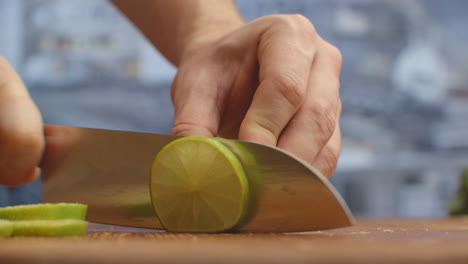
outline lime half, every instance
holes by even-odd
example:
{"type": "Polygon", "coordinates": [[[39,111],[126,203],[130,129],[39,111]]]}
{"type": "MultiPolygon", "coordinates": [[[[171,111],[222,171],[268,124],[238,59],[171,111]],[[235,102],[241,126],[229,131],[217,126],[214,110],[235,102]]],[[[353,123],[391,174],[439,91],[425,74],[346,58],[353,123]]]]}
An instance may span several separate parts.
{"type": "Polygon", "coordinates": [[[157,215],[162,224],[168,231],[177,232],[222,232],[235,228],[246,217],[249,194],[248,182],[243,167],[235,155],[225,146],[215,139],[199,137],[185,137],[176,140],[164,147],[155,157],[152,167],[150,188],[152,204],[157,215]]]}

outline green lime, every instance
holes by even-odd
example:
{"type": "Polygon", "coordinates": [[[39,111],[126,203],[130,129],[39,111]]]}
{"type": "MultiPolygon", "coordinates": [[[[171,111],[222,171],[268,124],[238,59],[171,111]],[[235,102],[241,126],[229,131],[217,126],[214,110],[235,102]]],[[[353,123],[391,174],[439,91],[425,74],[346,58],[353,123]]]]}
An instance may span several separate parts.
{"type": "Polygon", "coordinates": [[[153,162],[150,186],[152,205],[159,219],[166,229],[173,232],[223,232],[234,228],[246,217],[249,194],[248,182],[243,168],[239,160],[226,146],[214,139],[199,137],[185,137],[176,140],[167,145],[158,153],[153,162]]]}
{"type": "Polygon", "coordinates": [[[40,204],[21,205],[4,207],[0,208],[0,219],[5,219],[14,221],[25,220],[52,220],[69,219],[84,220],[86,216],[87,209],[87,205],[76,203],[42,203],[40,204]]]}
{"type": "Polygon", "coordinates": [[[88,221],[69,219],[67,220],[42,220],[20,221],[12,221],[13,225],[13,236],[43,236],[52,237],[75,236],[81,236],[86,234],[88,226],[88,221]]]}
{"type": "Polygon", "coordinates": [[[13,231],[13,225],[11,221],[5,220],[1,220],[0,218],[0,237],[7,237],[11,235],[13,231]]]}

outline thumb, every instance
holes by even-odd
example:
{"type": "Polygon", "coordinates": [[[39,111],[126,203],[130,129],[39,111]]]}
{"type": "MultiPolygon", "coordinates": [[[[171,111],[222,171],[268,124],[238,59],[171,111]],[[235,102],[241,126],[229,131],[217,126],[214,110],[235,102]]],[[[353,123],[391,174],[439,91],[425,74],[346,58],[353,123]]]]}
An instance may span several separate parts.
{"type": "Polygon", "coordinates": [[[39,172],[37,166],[40,160],[44,147],[44,141],[42,121],[39,111],[29,95],[27,90],[19,76],[6,60],[0,56],[0,184],[12,187],[32,182],[37,179],[39,172]]]}
{"type": "Polygon", "coordinates": [[[194,74],[195,70],[188,74],[178,74],[172,88],[172,94],[175,113],[175,119],[172,131],[173,135],[188,136],[199,136],[212,137],[217,136],[220,119],[220,111],[221,107],[218,101],[219,96],[217,91],[215,82],[208,77],[208,74],[194,74]]]}

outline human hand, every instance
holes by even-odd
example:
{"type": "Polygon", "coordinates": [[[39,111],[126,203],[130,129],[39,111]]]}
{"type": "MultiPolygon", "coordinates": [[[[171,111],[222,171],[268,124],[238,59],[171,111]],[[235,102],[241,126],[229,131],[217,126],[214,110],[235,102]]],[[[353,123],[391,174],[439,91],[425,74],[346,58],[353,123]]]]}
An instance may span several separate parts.
{"type": "Polygon", "coordinates": [[[37,167],[40,161],[44,147],[44,141],[42,119],[38,109],[31,98],[21,79],[6,59],[0,56],[0,185],[4,185],[12,187],[32,182],[36,180],[39,175],[39,168],[37,167]]]}
{"type": "Polygon", "coordinates": [[[219,136],[257,142],[280,147],[298,156],[311,164],[329,178],[336,168],[341,146],[341,137],[339,125],[341,110],[341,101],[339,95],[339,78],[342,58],[339,50],[322,39],[307,18],[300,15],[270,15],[240,26],[234,31],[211,30],[195,36],[185,50],[181,58],[177,75],[172,88],[172,96],[176,114],[173,133],[179,135],[219,136]]]}

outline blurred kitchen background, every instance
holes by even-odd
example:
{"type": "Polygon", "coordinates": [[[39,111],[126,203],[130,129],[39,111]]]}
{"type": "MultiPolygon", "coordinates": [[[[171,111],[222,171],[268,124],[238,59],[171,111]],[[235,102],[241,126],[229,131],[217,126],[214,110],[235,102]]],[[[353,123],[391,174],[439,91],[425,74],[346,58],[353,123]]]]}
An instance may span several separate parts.
{"type": "MultiPolygon", "coordinates": [[[[468,32],[467,1],[409,0],[238,0],[240,9],[248,20],[271,13],[300,13],[310,18],[323,38],[342,49],[344,57],[341,92],[344,108],[341,123],[343,134],[343,151],[337,172],[331,180],[357,216],[402,217],[445,216],[448,202],[456,189],[461,168],[468,165],[468,32]]],[[[45,122],[66,125],[165,133],[170,133],[173,116],[170,94],[170,85],[176,71],[109,2],[102,0],[69,1],[65,0],[0,0],[0,53],[9,59],[24,79],[43,114],[45,122]]],[[[0,205],[35,202],[40,200],[40,182],[18,188],[0,188],[0,205]]]]}

